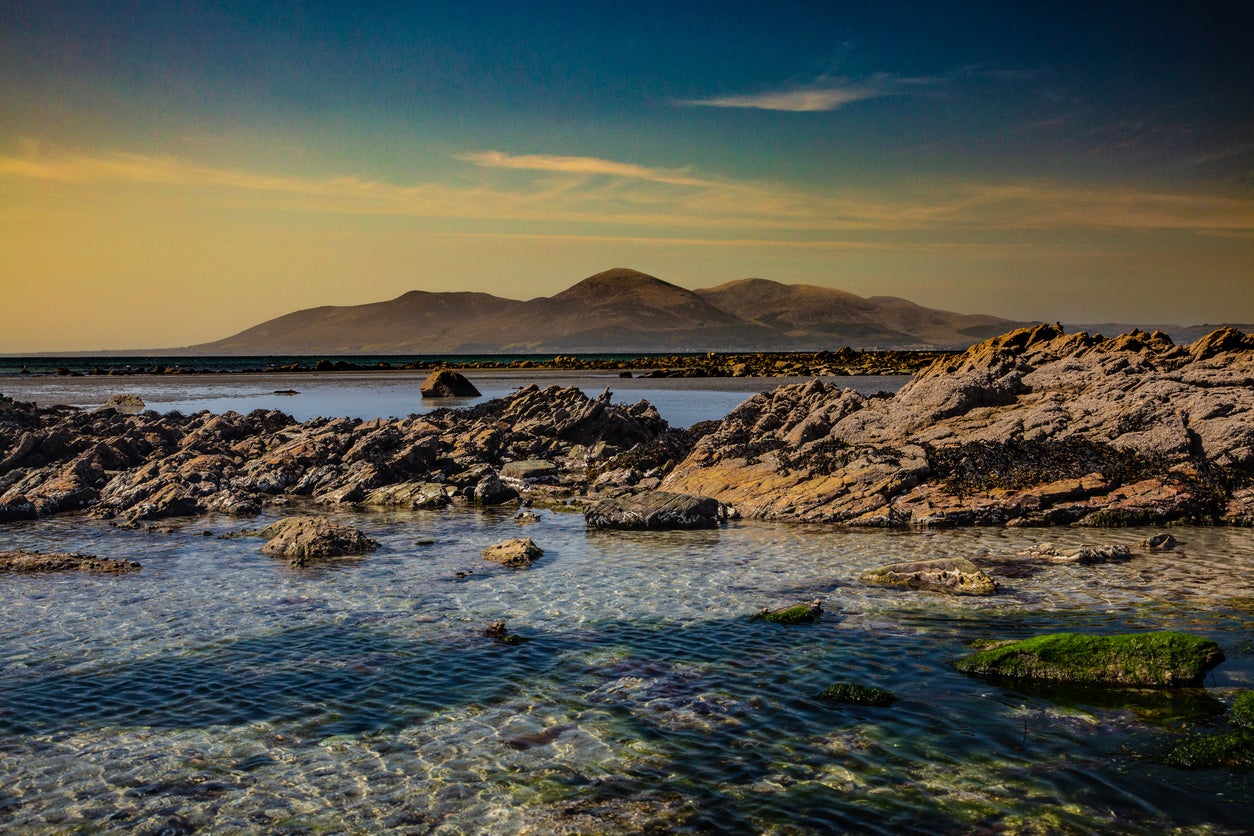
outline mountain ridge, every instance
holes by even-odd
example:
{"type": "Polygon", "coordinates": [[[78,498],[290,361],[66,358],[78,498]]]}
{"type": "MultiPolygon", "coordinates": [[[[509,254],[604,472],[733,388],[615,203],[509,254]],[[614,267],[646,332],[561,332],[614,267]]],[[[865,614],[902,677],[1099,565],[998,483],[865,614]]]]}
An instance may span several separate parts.
{"type": "Polygon", "coordinates": [[[964,314],[928,308],[894,297],[863,298],[843,290],[753,278],[735,280],[711,288],[690,290],[631,268],[617,267],[593,275],[552,296],[519,301],[472,291],[439,292],[412,290],[390,300],[346,306],[322,306],[298,310],[265,321],[226,338],[179,349],[180,354],[283,354],[564,353],[818,350],[846,346],[857,348],[962,348],[1023,323],[983,314],[964,314]]]}

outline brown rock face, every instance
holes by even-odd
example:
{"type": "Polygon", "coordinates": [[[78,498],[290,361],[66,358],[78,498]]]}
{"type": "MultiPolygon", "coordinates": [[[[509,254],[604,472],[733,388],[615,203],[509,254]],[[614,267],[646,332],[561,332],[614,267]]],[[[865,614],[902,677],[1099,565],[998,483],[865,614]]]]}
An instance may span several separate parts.
{"type": "Polygon", "coordinates": [[[141,566],[137,562],[104,558],[76,553],[48,553],[24,551],[0,551],[0,573],[34,573],[58,571],[83,571],[116,574],[140,570],[141,566]]]}
{"type": "Polygon", "coordinates": [[[1045,325],[1006,334],[934,363],[892,398],[867,398],[816,380],[751,397],[699,443],[662,483],[663,490],[710,495],[748,516],[842,522],[864,526],[1039,525],[1076,522],[1089,525],[1151,524],[1181,520],[1200,522],[1250,519],[1240,489],[1254,474],[1254,338],[1225,328],[1189,347],[1176,347],[1164,334],[1136,332],[1109,340],[1045,325]]]}
{"type": "Polygon", "coordinates": [[[484,558],[501,564],[510,568],[529,568],[537,559],[543,555],[543,550],[539,547],[529,538],[513,538],[485,548],[482,552],[484,558]]]}

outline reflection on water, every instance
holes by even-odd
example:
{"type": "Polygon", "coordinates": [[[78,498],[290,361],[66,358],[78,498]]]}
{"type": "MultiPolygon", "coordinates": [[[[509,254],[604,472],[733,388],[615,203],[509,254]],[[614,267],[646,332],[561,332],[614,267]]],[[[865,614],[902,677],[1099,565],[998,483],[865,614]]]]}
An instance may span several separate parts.
{"type": "Polygon", "coordinates": [[[378,553],[302,571],[260,554],[258,540],[208,537],[256,524],[226,519],[194,520],[172,534],[119,530],[82,518],[59,517],[5,528],[6,547],[71,550],[140,560],[143,571],[126,576],[0,576],[0,608],[7,622],[0,653],[0,827],[22,831],[203,829],[214,832],[638,832],[645,829],[703,832],[1059,832],[1160,832],[1166,828],[1241,833],[1251,816],[1249,773],[1181,772],[1137,756],[1184,724],[1204,724],[1254,678],[1253,616],[1232,599],[1254,595],[1254,531],[1177,529],[1178,550],[1100,567],[1061,566],[1008,582],[1008,593],[987,599],[948,598],[861,587],[856,575],[881,561],[947,555],[998,556],[1040,541],[1136,543],[1147,531],[977,530],[903,534],[741,521],[716,532],[588,533],[579,515],[547,513],[528,532],[546,551],[532,569],[514,572],[481,559],[479,549],[519,532],[508,514],[448,511],[364,515],[349,520],[383,543],[378,553]],[[1136,694],[1123,704],[1102,693],[1019,690],[957,674],[947,664],[973,640],[1065,629],[1110,632],[1183,628],[1217,640],[1229,657],[1201,689],[1174,695],[1136,694]],[[889,688],[901,699],[891,708],[832,706],[813,697],[836,680],[889,688]],[[821,597],[827,611],[819,624],[790,628],[748,622],[755,610],[821,597]],[[481,630],[497,618],[531,642],[513,648],[484,639],[481,630]]]}

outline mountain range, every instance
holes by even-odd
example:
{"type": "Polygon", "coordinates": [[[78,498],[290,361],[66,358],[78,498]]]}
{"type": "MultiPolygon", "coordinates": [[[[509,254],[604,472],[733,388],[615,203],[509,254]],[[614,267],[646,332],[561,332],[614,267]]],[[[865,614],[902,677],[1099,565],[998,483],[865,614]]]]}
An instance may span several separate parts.
{"type": "Polygon", "coordinates": [[[758,278],[742,279],[706,289],[689,290],[628,268],[615,268],[587,278],[556,295],[520,301],[477,292],[408,292],[392,300],[352,306],[326,306],[296,311],[262,323],[227,338],[182,349],[180,353],[223,355],[562,353],[692,352],[699,351],[801,351],[840,348],[962,348],[1022,324],[989,315],[956,313],[922,307],[905,299],[883,296],[864,298],[840,290],[808,285],[790,285],[758,278]]]}

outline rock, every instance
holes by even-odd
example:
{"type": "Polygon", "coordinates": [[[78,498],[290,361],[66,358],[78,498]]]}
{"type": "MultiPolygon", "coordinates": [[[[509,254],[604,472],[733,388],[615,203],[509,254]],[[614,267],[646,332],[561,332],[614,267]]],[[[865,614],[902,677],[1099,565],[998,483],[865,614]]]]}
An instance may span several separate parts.
{"type": "Polygon", "coordinates": [[[635,530],[692,529],[717,527],[719,517],[719,503],[712,498],[659,491],[652,491],[603,499],[584,513],[588,527],[596,529],[635,530]]]}
{"type": "Polygon", "coordinates": [[[705,495],[740,509],[746,516],[875,525],[1151,525],[1173,522],[1254,524],[1254,492],[1247,488],[1254,467],[1254,339],[1228,329],[1198,342],[1191,351],[1175,346],[1163,335],[1138,332],[1109,340],[1082,333],[1067,335],[1057,326],[1037,326],[990,339],[957,356],[939,357],[892,398],[868,398],[817,380],[753,396],[731,413],[714,432],[706,433],[662,481],[663,490],[705,495]]]}
{"type": "Polygon", "coordinates": [[[39,518],[38,511],[33,503],[22,494],[6,494],[0,497],[0,523],[15,520],[27,520],[39,518]]]}
{"type": "Polygon", "coordinates": [[[489,473],[476,484],[473,494],[475,502],[485,505],[499,505],[517,499],[519,495],[518,491],[505,483],[494,473],[489,473]]]}
{"type": "Polygon", "coordinates": [[[1224,654],[1213,641],[1178,632],[1149,632],[1109,636],[1093,636],[1069,633],[1048,634],[1021,641],[998,643],[957,660],[953,665],[963,673],[1016,680],[1026,680],[1129,687],[1148,687],[1200,685],[1206,673],[1224,660],[1224,654]]]}
{"type": "Polygon", "coordinates": [[[142,397],[137,394],[129,393],[116,393],[109,396],[104,404],[104,408],[112,408],[122,412],[134,414],[143,410],[146,405],[142,397]]]}
{"type": "Polygon", "coordinates": [[[509,461],[500,468],[500,474],[502,478],[526,481],[556,481],[558,470],[557,466],[552,462],[544,460],[509,461]]]}
{"type": "Polygon", "coordinates": [[[289,563],[294,566],[305,566],[311,559],[362,554],[374,551],[379,544],[355,528],[340,524],[323,517],[307,516],[297,516],[282,519],[262,529],[259,535],[269,539],[261,549],[264,554],[289,558],[289,563]]]}
{"type": "Polygon", "coordinates": [[[828,687],[817,696],[821,700],[845,704],[881,707],[891,706],[897,698],[892,692],[876,687],[844,682],[840,682],[828,687]]]}
{"type": "Polygon", "coordinates": [[[1160,534],[1149,537],[1142,541],[1141,546],[1148,551],[1166,551],[1174,548],[1179,544],[1171,534],[1160,534]]]}
{"type": "Polygon", "coordinates": [[[463,374],[449,369],[441,369],[431,373],[423,382],[420,387],[422,398],[457,398],[480,397],[481,393],[463,374]]]}
{"type": "Polygon", "coordinates": [[[515,523],[522,525],[538,524],[541,520],[539,516],[532,512],[523,510],[516,514],[514,518],[515,523]]]}
{"type": "Polygon", "coordinates": [[[1020,556],[1052,563],[1071,563],[1083,565],[1101,564],[1111,562],[1123,562],[1131,559],[1133,555],[1130,549],[1123,545],[1084,546],[1062,550],[1050,544],[1038,544],[1018,552],[1020,556]]]}
{"type": "Polygon", "coordinates": [[[445,485],[437,483],[417,482],[402,482],[377,488],[367,494],[361,502],[365,505],[414,508],[441,508],[449,505],[450,499],[445,485]]]}
{"type": "Polygon", "coordinates": [[[820,600],[812,601],[772,610],[765,608],[754,615],[751,620],[787,625],[808,624],[817,622],[821,616],[823,611],[820,600]]]}
{"type": "Polygon", "coordinates": [[[513,538],[487,547],[481,552],[484,558],[514,569],[528,568],[543,554],[543,550],[539,547],[529,538],[513,538]]]}
{"type": "Polygon", "coordinates": [[[104,558],[76,553],[43,553],[19,550],[17,551],[0,551],[0,573],[30,573],[60,571],[84,571],[117,574],[139,570],[142,566],[137,562],[104,558]]]}
{"type": "Polygon", "coordinates": [[[965,558],[941,558],[930,560],[894,563],[871,570],[862,574],[859,579],[862,583],[872,586],[902,588],[970,595],[991,595],[998,591],[998,585],[975,565],[965,558]]]}
{"type": "Polygon", "coordinates": [[[502,644],[511,645],[517,645],[525,643],[530,640],[518,635],[509,633],[503,620],[499,620],[494,622],[482,632],[484,636],[502,644]]]}
{"type": "Polygon", "coordinates": [[[1235,697],[1230,714],[1231,722],[1235,725],[1248,730],[1254,730],[1254,690],[1246,690],[1241,692],[1235,697]]]}

